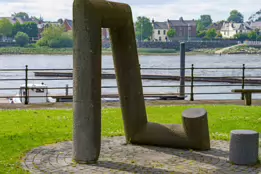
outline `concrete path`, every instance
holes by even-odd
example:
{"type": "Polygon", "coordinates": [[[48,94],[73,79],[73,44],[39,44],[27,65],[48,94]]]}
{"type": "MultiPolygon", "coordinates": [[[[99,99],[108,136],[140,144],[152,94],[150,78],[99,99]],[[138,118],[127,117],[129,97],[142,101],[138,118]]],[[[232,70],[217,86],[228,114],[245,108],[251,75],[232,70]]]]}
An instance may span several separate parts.
{"type": "Polygon", "coordinates": [[[261,172],[260,165],[254,166],[239,166],[231,164],[228,160],[229,143],[225,141],[211,141],[211,145],[212,149],[208,151],[198,151],[186,150],[148,146],[125,145],[125,137],[114,137],[112,138],[104,139],[102,142],[100,158],[98,164],[77,164],[72,161],[72,142],[66,142],[37,148],[28,153],[22,164],[24,168],[32,173],[102,173],[159,173],[196,174],[215,173],[219,174],[223,173],[232,174],[239,174],[247,173],[256,174],[261,172]]]}
{"type": "Polygon", "coordinates": [[[225,51],[238,46],[242,45],[244,44],[239,44],[235,45],[221,49],[216,51],[215,54],[221,54],[225,51]]]}

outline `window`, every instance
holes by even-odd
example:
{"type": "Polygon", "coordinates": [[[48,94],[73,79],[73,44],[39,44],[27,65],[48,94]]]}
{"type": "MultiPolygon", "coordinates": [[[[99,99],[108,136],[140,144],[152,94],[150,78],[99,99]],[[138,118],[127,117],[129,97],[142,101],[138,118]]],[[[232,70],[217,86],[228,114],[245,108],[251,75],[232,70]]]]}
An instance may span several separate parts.
{"type": "Polygon", "coordinates": [[[158,35],[160,35],[160,30],[158,30],[158,35]]]}
{"type": "Polygon", "coordinates": [[[164,32],[164,35],[166,35],[166,30],[162,31],[164,32]]]}
{"type": "Polygon", "coordinates": [[[38,88],[37,87],[35,92],[38,93],[44,93],[44,89],[38,88]]]}
{"type": "Polygon", "coordinates": [[[163,40],[161,39],[163,38],[159,37],[159,41],[163,40]]]}

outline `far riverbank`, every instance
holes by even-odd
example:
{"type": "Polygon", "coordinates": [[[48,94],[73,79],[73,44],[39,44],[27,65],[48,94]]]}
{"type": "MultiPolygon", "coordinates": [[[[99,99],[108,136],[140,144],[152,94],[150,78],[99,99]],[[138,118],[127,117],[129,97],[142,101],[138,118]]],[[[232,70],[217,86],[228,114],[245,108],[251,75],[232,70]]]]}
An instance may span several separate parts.
{"type": "MultiPolygon", "coordinates": [[[[58,48],[38,47],[0,47],[0,55],[72,55],[73,53],[73,48],[58,48]]],[[[150,48],[138,48],[138,54],[140,55],[167,56],[180,55],[179,50],[173,49],[150,48]]],[[[247,54],[260,55],[261,53],[261,47],[259,48],[244,45],[240,45],[227,49],[226,49],[220,54],[241,54],[243,55],[247,54]]],[[[203,49],[195,49],[185,53],[188,55],[212,55],[217,54],[218,51],[222,49],[223,48],[205,48],[203,49]]],[[[105,55],[110,55],[112,54],[112,50],[110,49],[102,49],[102,54],[105,55]]]]}
{"type": "MultiPolygon", "coordinates": [[[[1,47],[0,50],[0,55],[72,55],[73,53],[73,49],[71,48],[57,48],[39,47],[1,47]]],[[[150,48],[138,48],[138,54],[141,55],[152,55],[157,56],[157,55],[161,56],[165,56],[180,55],[179,50],[173,49],[150,48]]],[[[203,50],[205,51],[192,51],[185,53],[188,55],[208,54],[214,54],[214,53],[216,49],[209,49],[209,51],[203,50]]],[[[110,49],[102,49],[102,54],[105,55],[110,55],[112,54],[112,50],[110,49]]]]}
{"type": "MultiPolygon", "coordinates": [[[[3,47],[1,48],[0,49],[0,55],[17,55],[21,54],[36,55],[42,54],[49,55],[72,55],[73,53],[73,48],[58,48],[38,47],[3,47]]],[[[156,54],[163,55],[172,55],[179,54],[179,51],[174,49],[151,49],[140,48],[139,47],[138,52],[140,55],[158,55],[156,54]]],[[[111,49],[102,49],[102,54],[105,55],[111,55],[112,53],[111,49]]]]}

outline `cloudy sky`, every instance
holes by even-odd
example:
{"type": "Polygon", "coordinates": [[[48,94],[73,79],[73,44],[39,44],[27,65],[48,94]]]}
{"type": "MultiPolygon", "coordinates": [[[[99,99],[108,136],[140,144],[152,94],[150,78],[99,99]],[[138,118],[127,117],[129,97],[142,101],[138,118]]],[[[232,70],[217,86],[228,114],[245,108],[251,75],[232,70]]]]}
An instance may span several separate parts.
{"type": "MultiPolygon", "coordinates": [[[[167,19],[178,19],[181,15],[185,19],[197,19],[202,14],[210,14],[214,21],[225,19],[227,18],[231,10],[236,9],[243,13],[246,20],[253,13],[261,9],[261,0],[111,0],[113,1],[124,2],[130,4],[133,10],[133,15],[135,19],[138,16],[143,15],[148,17],[152,19],[153,18],[158,21],[164,21],[167,19]]],[[[45,20],[56,20],[60,18],[72,18],[72,4],[73,0],[0,0],[0,8],[1,6],[0,16],[10,16],[11,13],[17,12],[24,11],[28,13],[32,16],[38,16],[42,15],[45,20]]]]}

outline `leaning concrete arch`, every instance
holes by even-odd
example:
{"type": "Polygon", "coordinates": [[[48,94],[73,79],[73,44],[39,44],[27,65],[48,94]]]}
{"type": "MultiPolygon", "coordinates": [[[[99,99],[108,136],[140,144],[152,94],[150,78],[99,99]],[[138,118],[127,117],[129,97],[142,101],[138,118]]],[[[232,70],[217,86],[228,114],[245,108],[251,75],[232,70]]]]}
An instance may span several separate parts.
{"type": "Polygon", "coordinates": [[[206,150],[210,148],[208,129],[207,124],[202,128],[208,133],[203,135],[200,128],[195,125],[193,129],[200,129],[198,138],[194,137],[193,139],[189,138],[183,125],[164,125],[148,122],[143,94],[142,83],[138,55],[131,9],[127,4],[111,2],[103,0],[74,0],[73,8],[74,48],[73,58],[74,98],[74,119],[73,150],[73,158],[80,163],[89,163],[96,162],[99,158],[101,142],[101,28],[109,28],[111,38],[115,70],[123,117],[126,140],[129,143],[154,145],[183,148],[188,148],[206,150]]]}

